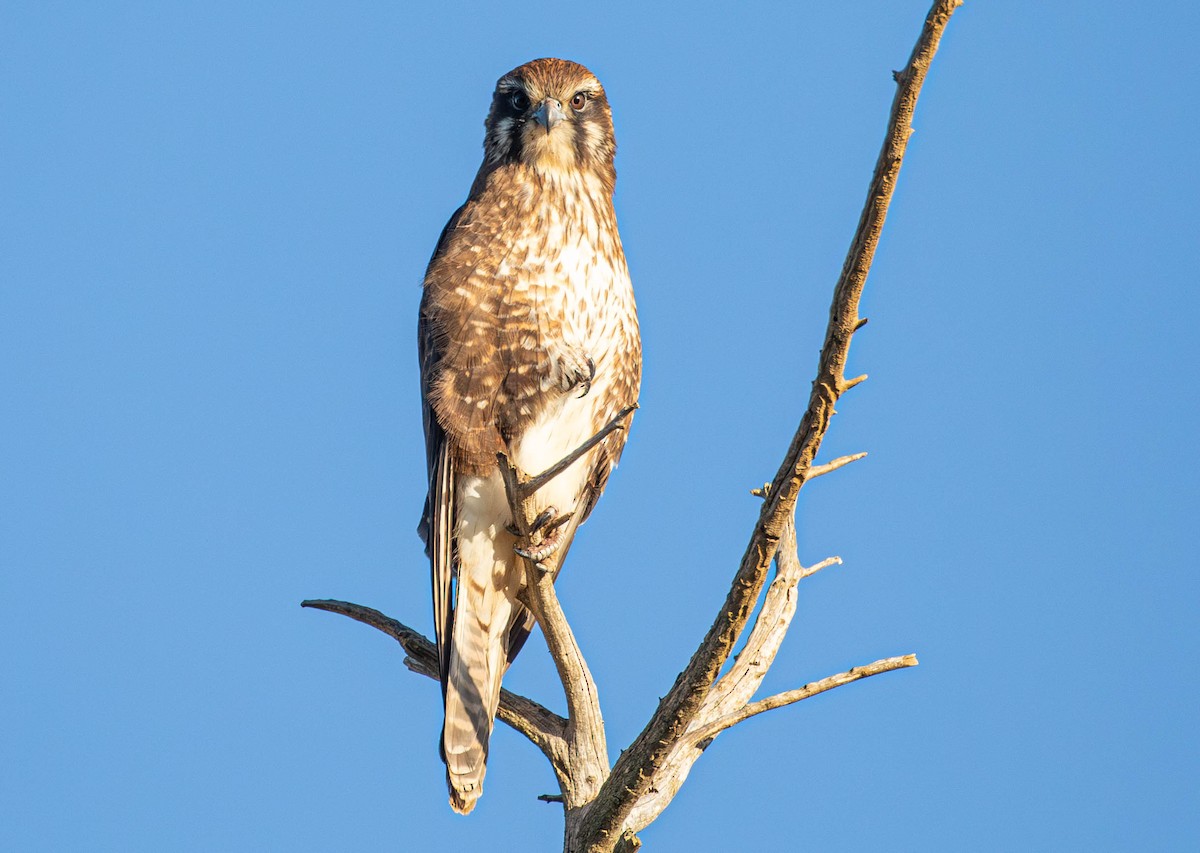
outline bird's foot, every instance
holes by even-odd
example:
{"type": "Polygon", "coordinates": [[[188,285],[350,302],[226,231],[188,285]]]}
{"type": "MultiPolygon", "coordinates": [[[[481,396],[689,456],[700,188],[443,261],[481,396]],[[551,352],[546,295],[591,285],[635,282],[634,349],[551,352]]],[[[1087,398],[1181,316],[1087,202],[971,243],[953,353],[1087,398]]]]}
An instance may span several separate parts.
{"type": "Polygon", "coordinates": [[[591,389],[596,372],[596,368],[594,360],[589,356],[586,359],[586,365],[588,369],[588,373],[586,379],[582,379],[579,383],[583,390],[579,395],[580,398],[587,396],[591,389]]]}
{"type": "Polygon", "coordinates": [[[596,367],[594,359],[587,353],[581,349],[571,351],[568,355],[560,357],[558,365],[560,389],[564,392],[570,392],[578,388],[582,389],[578,396],[582,398],[590,392],[596,373],[596,367]]]}
{"type": "Polygon", "coordinates": [[[556,535],[544,540],[536,546],[528,548],[523,548],[519,546],[514,546],[514,552],[535,564],[540,564],[547,558],[553,555],[561,545],[561,537],[556,535]]]}
{"type": "Polygon", "coordinates": [[[540,534],[540,542],[527,548],[514,545],[514,552],[534,563],[539,563],[551,556],[562,546],[562,528],[571,517],[570,513],[559,515],[556,507],[548,506],[534,519],[530,526],[530,535],[540,534]]]}

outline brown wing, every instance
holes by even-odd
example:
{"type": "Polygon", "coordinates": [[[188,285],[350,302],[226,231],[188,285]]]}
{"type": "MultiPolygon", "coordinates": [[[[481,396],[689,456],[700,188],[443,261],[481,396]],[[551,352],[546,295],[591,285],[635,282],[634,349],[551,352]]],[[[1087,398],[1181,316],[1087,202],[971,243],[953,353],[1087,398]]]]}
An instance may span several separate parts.
{"type": "MultiPolygon", "coordinates": [[[[423,419],[427,454],[428,492],[422,518],[418,528],[430,560],[435,632],[439,657],[439,669],[444,697],[450,663],[456,589],[457,551],[454,540],[456,477],[459,467],[456,453],[434,407],[434,400],[439,398],[441,368],[452,344],[447,329],[440,327],[434,317],[445,315],[430,304],[431,288],[427,285],[422,301],[418,329],[423,419]]],[[[516,605],[508,626],[507,660],[510,664],[527,639],[535,622],[533,615],[523,606],[516,605]]],[[[438,264],[443,255],[452,251],[455,231],[469,203],[458,209],[443,229],[429,265],[430,270],[447,268],[438,264]]],[[[569,538],[560,551],[559,566],[569,546],[569,538]]],[[[454,273],[461,273],[464,269],[449,266],[454,273]]],[[[605,480],[612,464],[605,464],[605,480]]],[[[588,512],[594,502],[594,498],[588,500],[588,512]]],[[[473,394],[474,388],[459,393],[473,394]]],[[[475,370],[477,380],[483,371],[475,370]]]]}
{"type": "MultiPolygon", "coordinates": [[[[423,298],[418,324],[418,342],[421,382],[422,408],[427,457],[428,490],[422,518],[418,528],[430,560],[435,631],[443,696],[450,662],[455,566],[456,559],[453,532],[455,513],[455,465],[446,434],[439,423],[430,403],[433,379],[445,349],[445,337],[430,321],[423,298]]],[[[462,212],[461,206],[450,219],[443,230],[433,255],[434,260],[441,254],[462,212]]]]}

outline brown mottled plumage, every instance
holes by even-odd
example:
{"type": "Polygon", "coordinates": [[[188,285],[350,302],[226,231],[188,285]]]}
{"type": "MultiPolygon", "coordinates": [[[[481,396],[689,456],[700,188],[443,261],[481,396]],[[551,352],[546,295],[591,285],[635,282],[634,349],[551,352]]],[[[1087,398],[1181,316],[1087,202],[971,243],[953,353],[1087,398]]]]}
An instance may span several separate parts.
{"type": "MultiPolygon", "coordinates": [[[[466,201],[445,227],[426,274],[418,331],[430,487],[422,525],[432,569],[435,622],[446,715],[441,744],[453,809],[467,814],[480,794],[501,678],[532,628],[532,616],[515,600],[524,581],[495,454],[504,449],[521,470],[535,475],[567,455],[637,399],[640,383],[640,344],[634,300],[612,205],[615,145],[609,104],[599,82],[584,66],[558,59],[537,59],[499,79],[486,122],[485,157],[466,201]]],[[[557,573],[579,524],[589,515],[622,451],[626,433],[619,430],[538,492],[537,509],[554,508],[556,551],[542,561],[557,573]]]]}

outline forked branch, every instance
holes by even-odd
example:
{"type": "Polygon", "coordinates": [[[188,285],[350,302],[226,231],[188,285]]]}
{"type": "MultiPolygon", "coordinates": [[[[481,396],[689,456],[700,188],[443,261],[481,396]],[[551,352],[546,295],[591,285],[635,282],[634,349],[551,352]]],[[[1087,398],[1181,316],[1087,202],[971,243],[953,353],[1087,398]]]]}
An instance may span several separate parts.
{"type": "MultiPolygon", "coordinates": [[[[611,839],[618,835],[638,801],[645,796],[670,753],[687,733],[748,619],[761,590],[787,521],[793,514],[798,493],[808,477],[840,395],[864,378],[846,379],[845,372],[852,334],[863,325],[858,314],[859,301],[878,242],[912,128],[911,120],[922,85],[948,20],[963,0],[935,0],[905,69],[894,75],[897,87],[883,143],[860,219],[834,293],[827,330],[809,403],[788,451],[765,496],[759,518],[729,592],[708,633],[642,733],[619,758],[588,815],[582,836],[591,839],[611,839]]],[[[592,848],[603,851],[603,841],[592,848]]]]}
{"type": "MultiPolygon", "coordinates": [[[[591,438],[542,473],[529,478],[515,467],[504,452],[497,455],[514,526],[524,547],[517,551],[524,565],[526,582],[523,600],[538,621],[562,683],[568,708],[568,721],[564,734],[569,772],[558,775],[567,813],[583,808],[593,800],[609,769],[605,732],[595,682],[564,614],[554,588],[555,566],[547,566],[524,555],[536,550],[540,533],[535,527],[536,510],[533,500],[537,490],[563,472],[615,431],[625,428],[626,419],[638,407],[634,404],[623,409],[591,438]]],[[[580,521],[577,517],[568,522],[570,536],[580,521]]]]}

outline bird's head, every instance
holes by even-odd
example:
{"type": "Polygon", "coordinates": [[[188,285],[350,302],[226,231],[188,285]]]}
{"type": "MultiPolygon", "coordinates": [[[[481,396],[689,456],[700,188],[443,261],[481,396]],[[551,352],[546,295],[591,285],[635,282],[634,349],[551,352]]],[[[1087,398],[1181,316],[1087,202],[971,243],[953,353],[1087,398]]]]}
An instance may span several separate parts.
{"type": "Polygon", "coordinates": [[[522,65],[499,79],[485,126],[485,166],[495,167],[507,163],[521,163],[544,175],[581,170],[595,171],[611,182],[616,148],[610,108],[603,88],[595,76],[582,65],[561,59],[538,59],[522,65]]]}

